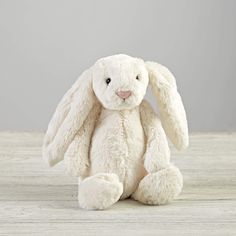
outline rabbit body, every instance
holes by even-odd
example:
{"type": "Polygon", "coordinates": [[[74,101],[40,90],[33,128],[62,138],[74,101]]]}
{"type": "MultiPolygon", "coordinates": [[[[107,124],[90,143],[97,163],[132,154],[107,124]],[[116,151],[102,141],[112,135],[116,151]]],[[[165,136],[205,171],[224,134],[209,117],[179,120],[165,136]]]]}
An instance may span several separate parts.
{"type": "Polygon", "coordinates": [[[181,191],[183,184],[183,179],[179,169],[170,163],[170,152],[166,134],[177,149],[185,149],[188,145],[188,129],[185,111],[181,98],[177,90],[175,78],[167,68],[155,62],[145,62],[141,59],[126,55],[121,54],[99,59],[92,67],[85,71],[64,96],[58,105],[49,125],[43,144],[43,157],[51,167],[65,158],[69,160],[70,171],[79,177],[78,198],[80,207],[87,209],[105,209],[111,206],[120,199],[130,197],[145,204],[154,205],[166,204],[174,199],[181,191]],[[143,99],[149,84],[159,106],[160,119],[149,104],[143,99]]]}
{"type": "Polygon", "coordinates": [[[125,198],[131,195],[137,187],[139,182],[144,176],[146,171],[145,171],[143,163],[143,155],[145,151],[145,137],[140,118],[139,106],[129,110],[116,111],[108,110],[103,108],[92,137],[90,155],[90,175],[94,175],[98,173],[116,173],[123,185],[123,193],[121,198],[125,198]]]}

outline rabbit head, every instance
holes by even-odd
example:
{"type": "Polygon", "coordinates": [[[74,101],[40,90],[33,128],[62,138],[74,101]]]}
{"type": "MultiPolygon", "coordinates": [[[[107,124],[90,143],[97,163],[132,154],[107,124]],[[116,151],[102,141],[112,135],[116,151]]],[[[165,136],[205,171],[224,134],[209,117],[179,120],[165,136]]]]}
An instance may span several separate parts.
{"type": "Polygon", "coordinates": [[[131,109],[139,105],[143,99],[145,95],[148,84],[149,79],[147,70],[144,62],[140,59],[124,55],[115,55],[98,60],[95,64],[93,68],[93,89],[96,96],[103,106],[108,109],[115,110],[131,109]]]}
{"type": "Polygon", "coordinates": [[[161,120],[165,131],[167,135],[175,146],[179,149],[185,148],[188,144],[188,130],[186,116],[182,101],[176,86],[175,78],[167,68],[155,62],[145,62],[141,59],[135,58],[125,55],[115,55],[100,59],[90,68],[84,72],[71,88],[66,93],[57,107],[55,112],[50,122],[44,139],[43,150],[43,156],[49,164],[51,166],[63,159],[64,155],[77,132],[79,131],[93,107],[102,105],[105,109],[118,110],[131,109],[139,105],[142,101],[145,95],[149,83],[159,106],[161,120]]]}

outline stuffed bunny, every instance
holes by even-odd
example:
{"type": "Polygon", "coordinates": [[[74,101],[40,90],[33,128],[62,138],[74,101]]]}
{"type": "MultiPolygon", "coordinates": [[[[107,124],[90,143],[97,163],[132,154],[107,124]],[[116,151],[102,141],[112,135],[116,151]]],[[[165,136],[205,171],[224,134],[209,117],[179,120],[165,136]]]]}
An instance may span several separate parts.
{"type": "Polygon", "coordinates": [[[43,157],[51,167],[67,157],[69,168],[79,179],[79,185],[78,198],[80,207],[87,209],[104,209],[109,207],[119,200],[130,197],[144,204],[157,205],[166,204],[175,198],[181,191],[183,184],[183,179],[179,169],[170,163],[170,154],[166,134],[177,149],[185,149],[188,145],[188,129],[185,111],[179,94],[177,90],[175,78],[167,68],[155,62],[144,62],[143,60],[126,55],[112,55],[98,60],[92,67],[85,71],[66,94],[58,105],[46,132],[43,147],[43,157]],[[159,106],[160,119],[148,102],[143,99],[149,83],[159,106]]]}

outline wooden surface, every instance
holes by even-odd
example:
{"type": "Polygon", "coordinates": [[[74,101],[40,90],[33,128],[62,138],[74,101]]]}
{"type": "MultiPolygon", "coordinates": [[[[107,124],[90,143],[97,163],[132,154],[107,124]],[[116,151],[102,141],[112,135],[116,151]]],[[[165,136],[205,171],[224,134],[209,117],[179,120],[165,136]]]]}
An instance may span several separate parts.
{"type": "Polygon", "coordinates": [[[87,211],[79,209],[77,202],[77,179],[65,175],[63,162],[51,170],[42,162],[41,153],[42,133],[13,133],[1,132],[0,137],[0,235],[120,235],[218,235],[222,236],[229,235],[236,235],[236,134],[192,134],[190,140],[190,147],[184,152],[172,151],[172,160],[180,169],[184,176],[184,188],[182,193],[176,201],[169,205],[163,206],[146,206],[130,200],[121,201],[106,211],[87,211]]]}

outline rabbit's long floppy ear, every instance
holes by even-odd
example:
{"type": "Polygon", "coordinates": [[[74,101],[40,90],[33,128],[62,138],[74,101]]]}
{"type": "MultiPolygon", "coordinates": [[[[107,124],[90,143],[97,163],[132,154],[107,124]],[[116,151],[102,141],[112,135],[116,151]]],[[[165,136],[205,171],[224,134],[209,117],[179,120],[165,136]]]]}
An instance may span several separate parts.
{"type": "Polygon", "coordinates": [[[165,67],[157,63],[153,62],[146,62],[146,66],[149,73],[149,82],[151,86],[152,91],[158,102],[161,120],[164,129],[167,135],[176,148],[180,150],[186,148],[189,142],[188,135],[188,128],[185,110],[183,105],[182,100],[177,90],[176,82],[174,77],[172,73],[165,67]]]}
{"type": "Polygon", "coordinates": [[[81,127],[93,106],[97,101],[92,88],[92,67],[84,72],[74,84],[66,93],[58,105],[52,118],[50,122],[44,139],[43,148],[43,157],[50,166],[56,165],[59,161],[63,160],[65,152],[72,141],[75,135],[81,127]]]}

